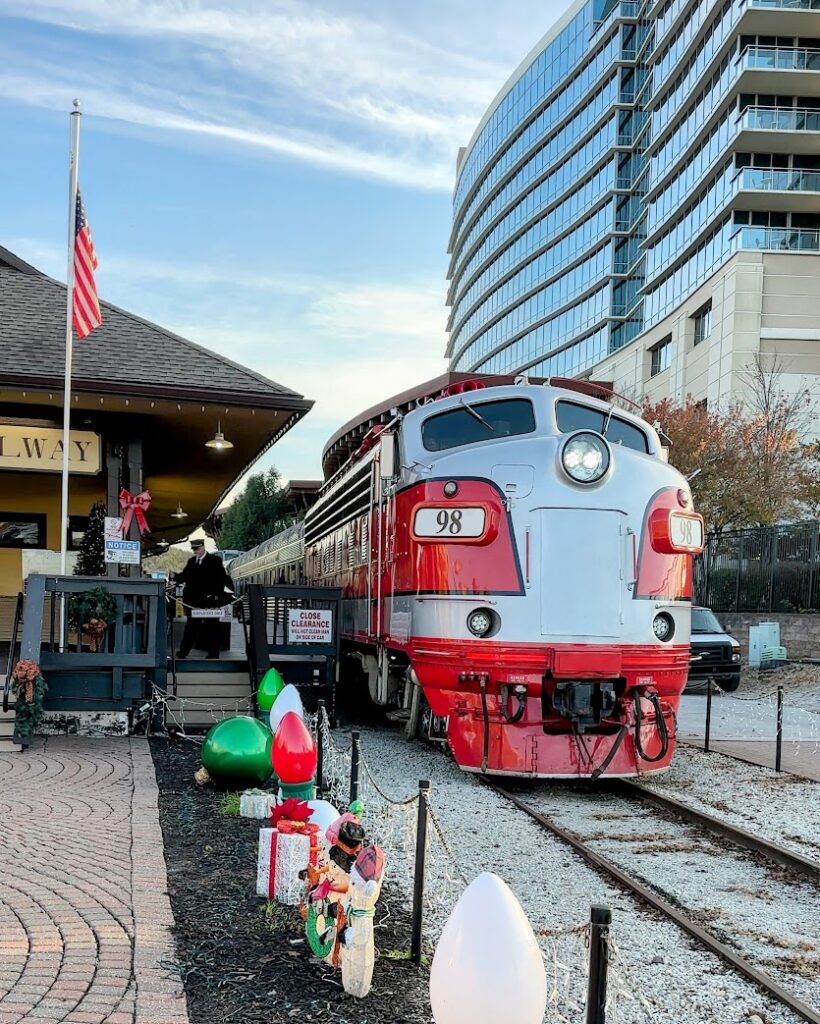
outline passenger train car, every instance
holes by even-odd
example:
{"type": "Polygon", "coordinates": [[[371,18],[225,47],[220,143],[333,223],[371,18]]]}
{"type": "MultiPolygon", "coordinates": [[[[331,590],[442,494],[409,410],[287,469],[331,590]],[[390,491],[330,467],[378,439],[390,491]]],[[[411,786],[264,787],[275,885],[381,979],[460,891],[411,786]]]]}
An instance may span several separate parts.
{"type": "Polygon", "coordinates": [[[656,429],[640,418],[597,396],[592,384],[449,374],[370,410],[333,437],[324,452],[325,484],[304,521],[230,563],[234,580],[286,581],[293,572],[310,584],[343,587],[343,641],[347,655],[359,663],[376,704],[405,706],[431,732],[441,731],[460,766],[468,771],[540,777],[629,776],[666,769],[674,752],[676,711],[688,670],[693,554],[702,549],[703,521],[693,510],[687,481],[668,464],[656,429]]]}

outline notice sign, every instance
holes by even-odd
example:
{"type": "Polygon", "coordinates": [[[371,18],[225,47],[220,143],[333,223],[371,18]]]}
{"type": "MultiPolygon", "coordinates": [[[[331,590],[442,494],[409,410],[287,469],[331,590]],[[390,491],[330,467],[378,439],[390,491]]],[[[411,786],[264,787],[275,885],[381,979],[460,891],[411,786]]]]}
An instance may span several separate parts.
{"type": "Polygon", "coordinates": [[[192,618],[205,619],[216,619],[222,622],[232,622],[232,604],[219,607],[207,608],[191,608],[191,614],[192,618]]]}
{"type": "Polygon", "coordinates": [[[105,538],[105,563],[112,563],[140,565],[140,542],[109,538],[105,538]]]}
{"type": "Polygon", "coordinates": [[[110,517],[106,516],[104,519],[104,538],[117,539],[121,537],[123,517],[110,517]]]}
{"type": "Polygon", "coordinates": [[[328,644],[332,643],[332,612],[328,610],[305,610],[293,609],[289,611],[288,632],[288,643],[303,643],[328,644]]]}

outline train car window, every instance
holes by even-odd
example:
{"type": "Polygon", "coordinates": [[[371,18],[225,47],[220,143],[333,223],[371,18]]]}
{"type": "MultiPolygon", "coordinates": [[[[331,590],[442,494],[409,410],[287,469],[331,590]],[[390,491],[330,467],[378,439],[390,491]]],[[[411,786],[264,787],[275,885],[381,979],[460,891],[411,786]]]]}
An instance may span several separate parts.
{"type": "Polygon", "coordinates": [[[465,397],[463,405],[431,417],[422,424],[421,431],[423,445],[427,451],[442,451],[469,444],[535,432],[536,426],[532,403],[525,399],[510,399],[478,402],[471,393],[465,397]]]}
{"type": "MultiPolygon", "coordinates": [[[[556,406],[556,416],[558,428],[561,433],[569,433],[578,430],[592,430],[600,433],[603,430],[606,414],[600,410],[568,401],[557,401],[556,406]]],[[[617,444],[645,453],[649,451],[647,435],[638,427],[616,416],[611,416],[606,435],[610,443],[617,444]]]]}

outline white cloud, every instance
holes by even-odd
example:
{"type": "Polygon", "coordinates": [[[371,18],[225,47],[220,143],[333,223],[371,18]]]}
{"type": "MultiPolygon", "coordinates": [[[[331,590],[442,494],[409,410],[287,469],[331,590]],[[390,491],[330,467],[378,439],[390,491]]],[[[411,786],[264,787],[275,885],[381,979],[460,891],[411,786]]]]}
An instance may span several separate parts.
{"type": "MultiPolygon", "coordinates": [[[[347,145],[328,136],[314,135],[277,126],[261,127],[201,120],[156,106],[149,106],[120,93],[114,84],[101,86],[96,82],[81,89],[84,107],[95,116],[178,133],[186,133],[229,143],[236,143],[296,159],[309,164],[354,175],[422,189],[450,189],[452,174],[444,163],[425,163],[411,157],[393,156],[376,150],[347,145]]],[[[0,73],[0,96],[37,106],[58,110],[67,109],[67,97],[78,91],[77,85],[43,78],[0,73]]],[[[166,94],[167,103],[176,102],[176,97],[166,94]]]]}
{"type": "Polygon", "coordinates": [[[455,48],[447,49],[390,21],[389,7],[372,16],[333,10],[293,0],[53,0],[3,0],[3,13],[60,27],[76,35],[77,48],[60,45],[39,64],[12,50],[0,54],[0,95],[53,109],[66,109],[67,99],[79,90],[89,113],[131,124],[205,137],[222,144],[240,144],[333,170],[420,189],[452,189],[457,147],[468,139],[484,107],[509,70],[505,63],[476,58],[455,48]],[[128,41],[127,59],[117,63],[92,40],[100,35],[128,41]]]}

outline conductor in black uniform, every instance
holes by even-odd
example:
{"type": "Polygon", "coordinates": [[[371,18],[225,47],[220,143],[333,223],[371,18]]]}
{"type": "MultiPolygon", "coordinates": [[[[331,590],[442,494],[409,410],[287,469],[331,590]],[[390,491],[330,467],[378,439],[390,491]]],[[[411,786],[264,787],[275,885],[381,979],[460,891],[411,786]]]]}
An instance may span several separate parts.
{"type": "Polygon", "coordinates": [[[193,554],[183,571],[174,576],[175,581],[184,585],[182,599],[186,609],[186,623],[177,657],[186,658],[197,639],[197,634],[201,631],[202,641],[209,659],[216,659],[219,655],[219,618],[194,618],[192,612],[193,608],[216,608],[228,603],[229,597],[225,590],[231,588],[231,582],[220,556],[206,552],[203,539],[193,539],[191,543],[193,554]]]}

